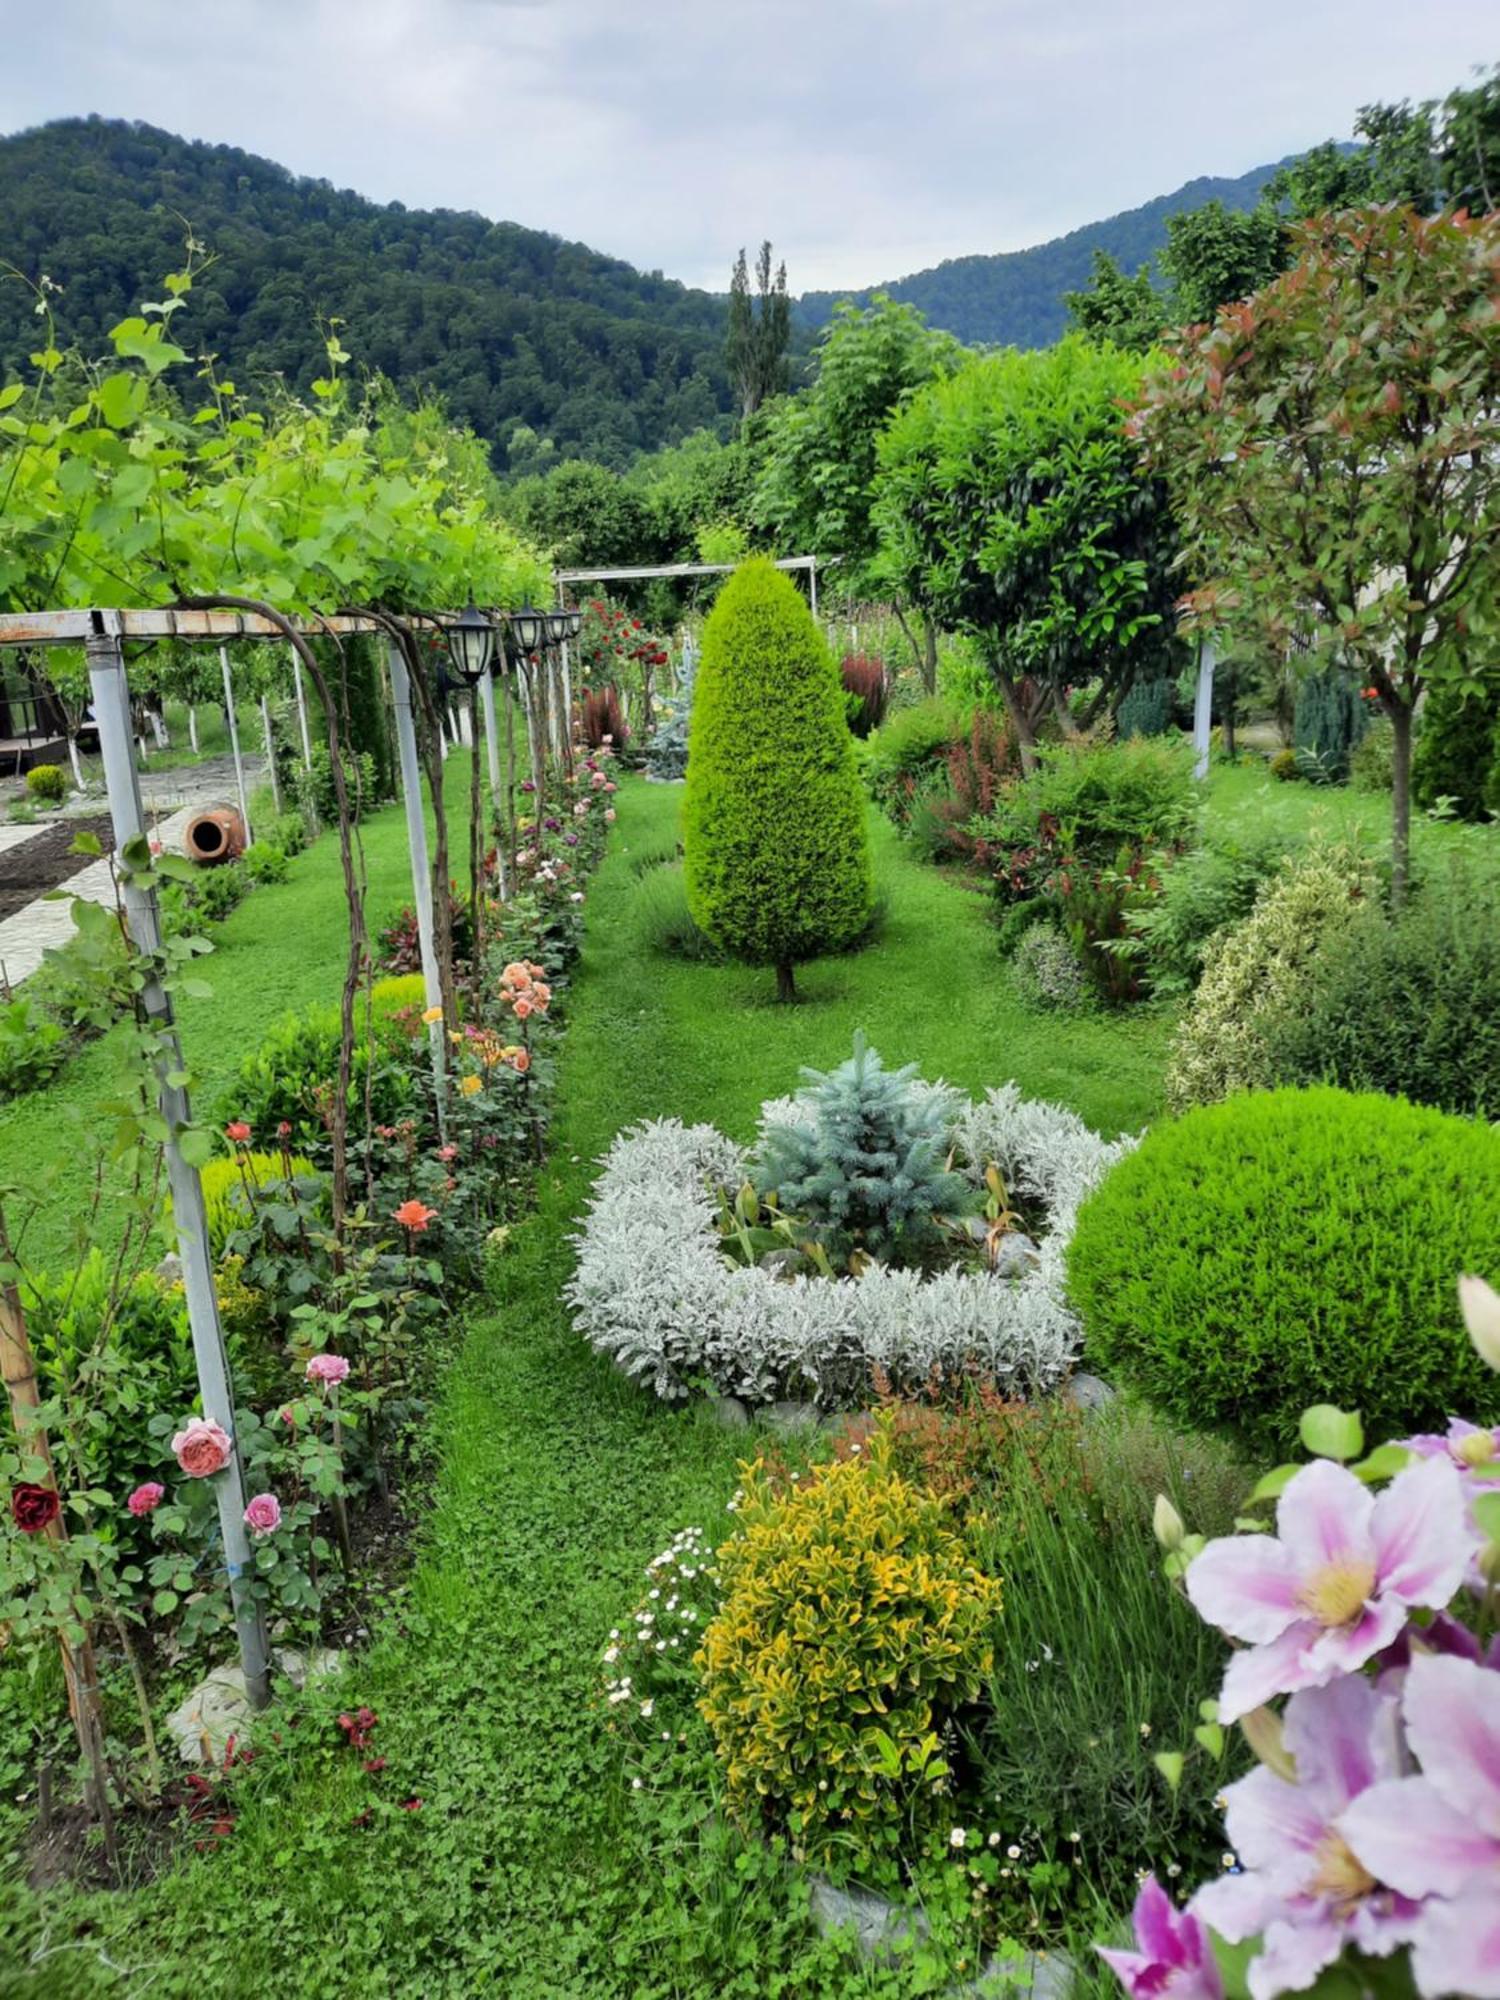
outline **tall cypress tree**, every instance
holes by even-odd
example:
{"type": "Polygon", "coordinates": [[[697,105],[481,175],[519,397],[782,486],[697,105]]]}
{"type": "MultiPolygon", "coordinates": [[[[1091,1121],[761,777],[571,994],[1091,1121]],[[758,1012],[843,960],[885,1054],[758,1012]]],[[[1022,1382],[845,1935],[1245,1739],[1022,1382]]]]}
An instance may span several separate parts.
{"type": "Polygon", "coordinates": [[[684,817],[685,874],[690,911],[701,929],[734,956],[777,969],[779,999],[792,999],[795,964],[854,942],[869,919],[872,883],[864,801],[837,668],[801,594],[787,576],[762,557],[743,564],[726,583],[705,626],[691,718],[684,817]]]}

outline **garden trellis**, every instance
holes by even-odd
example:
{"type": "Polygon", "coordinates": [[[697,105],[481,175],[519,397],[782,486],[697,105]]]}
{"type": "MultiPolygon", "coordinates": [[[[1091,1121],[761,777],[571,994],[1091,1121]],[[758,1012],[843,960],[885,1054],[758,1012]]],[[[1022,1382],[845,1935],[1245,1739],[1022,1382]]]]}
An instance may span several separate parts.
{"type": "MultiPolygon", "coordinates": [[[[140,882],[129,858],[144,851],[147,835],[137,774],[125,645],[129,641],[173,640],[218,645],[229,699],[228,643],[239,639],[286,640],[289,628],[305,638],[373,634],[387,639],[425,991],[429,1010],[444,1004],[433,913],[433,897],[410,680],[394,620],[377,613],[346,614],[309,621],[274,621],[250,611],[158,609],[79,609],[0,614],[0,647],[83,646],[99,735],[116,855],[125,863],[121,884],[131,938],[148,958],[157,958],[163,938],[155,884],[140,882]]],[[[171,999],[158,977],[150,977],[141,992],[142,1012],[158,1035],[157,1098],[165,1133],[163,1151],[178,1240],[197,1377],[205,1416],[235,1440],[234,1396],[214,1282],[214,1268],[199,1169],[184,1153],[180,1138],[192,1120],[171,999]]],[[[247,1585],[251,1553],[242,1465],[236,1442],[217,1489],[219,1520],[247,1693],[257,1707],[269,1700],[269,1658],[264,1618],[247,1585]]],[[[443,1022],[430,1023],[438,1106],[443,1102],[443,1022]]],[[[421,622],[442,630],[451,614],[428,613],[421,622]]],[[[310,749],[303,710],[304,751],[310,749]]],[[[485,716],[494,714],[491,690],[485,716]]]]}

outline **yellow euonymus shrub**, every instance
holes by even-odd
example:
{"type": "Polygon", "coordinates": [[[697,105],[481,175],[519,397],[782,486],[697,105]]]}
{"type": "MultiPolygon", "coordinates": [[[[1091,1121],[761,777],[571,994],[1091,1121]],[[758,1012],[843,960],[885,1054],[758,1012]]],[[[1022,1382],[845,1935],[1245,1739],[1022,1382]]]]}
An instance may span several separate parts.
{"type": "Polygon", "coordinates": [[[723,1599],[695,1658],[704,1683],[700,1706],[724,1763],[731,1806],[744,1820],[784,1828],[807,1858],[838,1859],[871,1875],[891,1874],[901,1849],[917,1839],[949,1776],[940,1733],[953,1712],[975,1699],[993,1662],[993,1631],[1001,1600],[999,1581],[975,1566],[944,1502],[905,1481],[891,1467],[888,1425],[873,1434],[867,1453],[815,1468],[804,1483],[777,1491],[759,1462],[745,1471],[736,1535],[718,1552],[723,1599]]]}

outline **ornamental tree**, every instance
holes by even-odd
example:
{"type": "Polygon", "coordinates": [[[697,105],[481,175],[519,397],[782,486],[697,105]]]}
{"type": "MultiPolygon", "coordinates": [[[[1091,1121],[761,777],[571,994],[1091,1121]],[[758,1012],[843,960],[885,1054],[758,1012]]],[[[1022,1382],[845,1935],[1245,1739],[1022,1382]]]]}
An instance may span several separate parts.
{"type": "MultiPolygon", "coordinates": [[[[880,541],[872,515],[879,436],[905,397],[956,367],[964,351],[951,336],[928,327],[918,309],[878,294],[866,309],[842,303],[819,341],[813,386],[773,412],[769,427],[769,453],[753,499],[755,517],[777,533],[784,551],[839,558],[851,596],[867,590],[880,541]]],[[[936,686],[936,633],[929,619],[920,650],[913,642],[929,692],[936,686]]]]}
{"type": "Polygon", "coordinates": [[[902,407],[880,440],[875,520],[881,537],[880,572],[942,624],[974,634],[1017,732],[1025,768],[1035,765],[1036,726],[1050,704],[1071,729],[1062,698],[1069,682],[1100,679],[1096,708],[1158,670],[1172,630],[1174,536],[1163,488],[1145,469],[1124,421],[1123,402],[1139,394],[1143,365],[1138,358],[1074,334],[1045,351],[983,354],[919,392],[902,407]]]}
{"type": "Polygon", "coordinates": [[[706,623],[695,684],[684,812],[685,875],[690,912],[701,929],[734,956],[777,969],[779,999],[793,999],[795,964],[854,942],[868,921],[873,893],[865,809],[838,671],[802,596],[789,578],[764,559],[751,559],[727,581],[706,623]]]}
{"type": "Polygon", "coordinates": [[[1479,696],[1500,618],[1500,576],[1494,559],[1500,528],[1500,221],[1391,208],[1355,211],[1302,226],[1293,268],[1256,296],[1172,338],[1169,361],[1152,372],[1136,423],[1151,463],[1170,487],[1183,540],[1183,561],[1202,582],[1187,600],[1203,623],[1259,649],[1304,648],[1313,669],[1333,666],[1376,693],[1394,731],[1393,899],[1403,899],[1408,875],[1412,711],[1426,687],[1446,684],[1479,696]]]}

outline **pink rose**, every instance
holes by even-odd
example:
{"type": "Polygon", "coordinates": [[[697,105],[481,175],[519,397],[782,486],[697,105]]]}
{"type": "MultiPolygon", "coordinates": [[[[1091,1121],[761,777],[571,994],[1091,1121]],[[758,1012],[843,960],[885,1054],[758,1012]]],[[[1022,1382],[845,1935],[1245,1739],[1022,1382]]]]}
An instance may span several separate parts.
{"type": "Polygon", "coordinates": [[[231,1450],[231,1439],[218,1424],[205,1418],[196,1417],[189,1420],[184,1429],[171,1438],[171,1448],[183,1472],[192,1478],[209,1478],[220,1472],[228,1462],[231,1450]]]}
{"type": "Polygon", "coordinates": [[[607,808],[604,814],[605,823],[610,824],[615,822],[617,816],[615,808],[607,808]]]}
{"type": "Polygon", "coordinates": [[[138,1486],[128,1497],[126,1504],[129,1512],[136,1517],[142,1517],[153,1512],[165,1496],[165,1489],[160,1483],[146,1482],[138,1486]]]}
{"type": "Polygon", "coordinates": [[[613,794],[617,792],[618,786],[612,782],[607,782],[604,788],[606,794],[613,794]]]}
{"type": "Polygon", "coordinates": [[[275,1496],[267,1493],[255,1496],[249,1502],[244,1513],[244,1520],[255,1536],[260,1537],[274,1533],[281,1525],[282,1515],[280,1505],[275,1496]]]}
{"type": "Polygon", "coordinates": [[[337,1385],[346,1379],[350,1371],[349,1361],[345,1357],[332,1353],[322,1353],[312,1357],[307,1364],[305,1372],[307,1380],[328,1386],[337,1385]]]}
{"type": "Polygon", "coordinates": [[[592,775],[590,781],[592,788],[597,789],[602,788],[607,782],[605,775],[602,771],[595,770],[592,775]]]}

